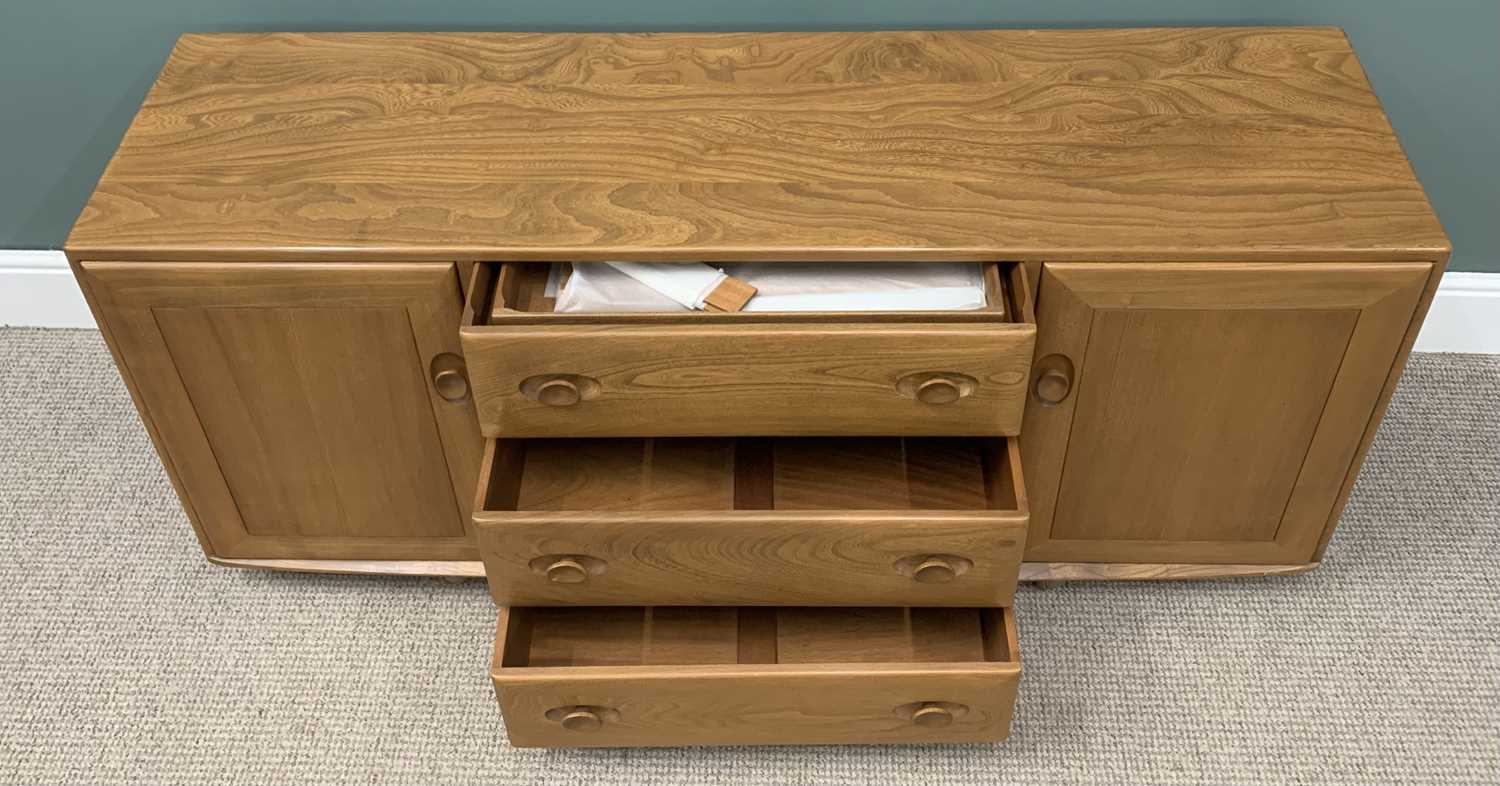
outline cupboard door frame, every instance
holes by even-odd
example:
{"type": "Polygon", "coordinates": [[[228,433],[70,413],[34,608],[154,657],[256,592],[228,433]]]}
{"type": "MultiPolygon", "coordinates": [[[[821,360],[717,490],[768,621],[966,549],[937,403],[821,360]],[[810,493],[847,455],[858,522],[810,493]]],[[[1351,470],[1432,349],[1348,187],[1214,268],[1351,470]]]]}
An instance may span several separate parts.
{"type": "Polygon", "coordinates": [[[413,346],[400,348],[421,358],[424,365],[443,352],[462,356],[456,330],[463,302],[453,262],[385,264],[157,262],[75,262],[74,266],[164,464],[209,557],[236,559],[294,559],[475,560],[470,512],[483,444],[474,423],[472,396],[455,403],[443,399],[434,388],[426,366],[417,371],[424,384],[453,495],[456,535],[449,537],[385,535],[321,535],[255,534],[249,531],[157,319],[156,309],[221,307],[402,308],[410,324],[413,346]]]}
{"type": "Polygon", "coordinates": [[[1383,405],[1389,378],[1409,342],[1409,330],[1419,311],[1434,265],[1423,263],[1044,263],[1038,290],[1036,368],[1044,368],[1050,355],[1069,357],[1075,370],[1071,394],[1059,404],[1043,405],[1032,392],[1026,411],[1021,444],[1032,506],[1032,521],[1026,554],[1027,561],[1202,564],[1301,564],[1316,560],[1331,518],[1337,515],[1369,427],[1383,405]],[[1062,539],[1052,537],[1080,390],[1089,383],[1087,354],[1096,315],[1105,310],[1171,310],[1175,309],[1241,311],[1348,310],[1356,318],[1273,539],[1263,540],[1062,539]]]}

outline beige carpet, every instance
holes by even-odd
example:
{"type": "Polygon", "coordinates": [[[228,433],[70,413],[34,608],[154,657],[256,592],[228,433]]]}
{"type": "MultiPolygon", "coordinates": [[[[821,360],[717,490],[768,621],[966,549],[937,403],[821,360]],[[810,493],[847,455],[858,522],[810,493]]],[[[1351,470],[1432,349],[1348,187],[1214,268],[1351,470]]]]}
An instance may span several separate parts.
{"type": "Polygon", "coordinates": [[[1085,584],[1022,592],[1016,598],[1026,667],[1012,739],[1001,746],[686,749],[552,752],[509,749],[485,673],[495,612],[480,582],[456,585],[429,579],[346,578],[233,571],[206,564],[99,337],[90,331],[0,331],[0,782],[55,782],[634,784],[701,783],[809,784],[1070,783],[1500,783],[1500,358],[1414,356],[1321,570],[1296,578],[1169,584],[1085,584]]]}

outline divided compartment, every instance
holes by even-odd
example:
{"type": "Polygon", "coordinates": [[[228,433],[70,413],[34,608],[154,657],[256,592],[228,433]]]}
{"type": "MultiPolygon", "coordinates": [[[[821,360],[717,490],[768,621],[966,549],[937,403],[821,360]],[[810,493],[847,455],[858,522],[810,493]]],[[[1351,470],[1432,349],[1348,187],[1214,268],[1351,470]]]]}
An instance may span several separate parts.
{"type": "Polygon", "coordinates": [[[1018,434],[1035,338],[1023,265],[982,262],[989,306],[974,310],[849,312],[693,312],[556,313],[544,291],[550,263],[510,262],[474,264],[460,333],[482,433],[490,437],[793,436],[997,436],[1018,434]]]}
{"type": "Polygon", "coordinates": [[[498,623],[492,675],[512,744],[520,746],[571,746],[937,742],[998,741],[1007,735],[1021,665],[1015,621],[1010,608],[935,608],[569,607],[561,608],[502,608],[498,623]]]}
{"type": "Polygon", "coordinates": [[[474,516],[477,541],[494,598],[499,605],[540,606],[575,604],[608,605],[1009,606],[1017,580],[1029,514],[1016,441],[1003,438],[887,438],[692,438],[493,441],[487,445],[474,516]]]}
{"type": "MultiPolygon", "coordinates": [[[[858,322],[904,320],[936,322],[951,321],[1011,321],[1007,314],[1020,314],[1020,304],[1012,303],[1002,277],[1008,275],[998,262],[971,263],[979,266],[987,303],[982,308],[945,310],[937,309],[842,311],[721,312],[676,310],[648,311],[598,311],[556,312],[557,294],[548,294],[548,282],[555,270],[559,291],[564,286],[576,265],[604,263],[518,262],[500,264],[484,317],[489,324],[567,321],[574,323],[602,322],[607,323],[636,321],[713,323],[725,319],[744,321],[779,321],[858,322]]],[[[827,263],[832,270],[850,263],[827,263]]],[[[913,263],[891,263],[909,268],[913,263]]]]}

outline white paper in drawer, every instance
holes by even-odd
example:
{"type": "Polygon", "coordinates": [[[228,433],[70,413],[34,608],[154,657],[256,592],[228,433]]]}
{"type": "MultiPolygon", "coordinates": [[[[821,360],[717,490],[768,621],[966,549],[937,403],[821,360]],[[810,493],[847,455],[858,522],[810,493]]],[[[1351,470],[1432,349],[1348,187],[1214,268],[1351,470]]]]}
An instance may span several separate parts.
{"type": "MultiPolygon", "coordinates": [[[[757,288],[744,310],[766,312],[886,311],[967,310],[985,307],[985,287],[980,263],[735,263],[722,266],[724,272],[757,288]]],[[[597,263],[577,263],[557,294],[555,312],[685,311],[689,308],[608,265],[597,263]]]]}

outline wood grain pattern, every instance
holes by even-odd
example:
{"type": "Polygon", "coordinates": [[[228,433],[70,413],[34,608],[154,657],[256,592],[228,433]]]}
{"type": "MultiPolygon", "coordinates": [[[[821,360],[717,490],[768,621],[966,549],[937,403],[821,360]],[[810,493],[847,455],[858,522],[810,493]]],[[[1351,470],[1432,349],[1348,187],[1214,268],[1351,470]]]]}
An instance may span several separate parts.
{"type": "Polygon", "coordinates": [[[515,509],[529,511],[608,511],[731,510],[734,505],[734,441],[719,439],[683,439],[559,440],[529,440],[524,446],[524,472],[520,475],[519,493],[515,509]]]}
{"type": "Polygon", "coordinates": [[[747,605],[1002,606],[1011,603],[1029,512],[1013,489],[1020,488],[1019,449],[1006,440],[847,440],[854,449],[891,456],[890,471],[878,478],[844,474],[860,465],[849,461],[814,472],[810,468],[831,459],[830,440],[767,439],[770,463],[752,459],[746,466],[724,466],[721,456],[743,457],[730,440],[527,440],[523,451],[495,449],[484,472],[496,493],[481,497],[473,519],[493,598],[501,605],[747,605]],[[565,583],[552,580],[545,568],[561,556],[595,566],[584,581],[565,583]],[[950,580],[931,583],[915,579],[914,566],[934,554],[953,564],[958,572],[950,580]],[[746,485],[772,501],[744,509],[746,485]],[[503,468],[496,457],[512,457],[503,468]]]}
{"type": "Polygon", "coordinates": [[[1447,259],[1434,263],[1394,362],[1390,367],[1373,411],[1355,450],[1351,463],[1338,493],[1338,499],[1329,518],[1314,555],[1314,560],[1321,560],[1348,500],[1366,454],[1370,447],[1412,350],[1446,269],[1447,259]]]}
{"type": "Polygon", "coordinates": [[[1351,310],[1257,311],[1186,309],[1182,310],[1100,310],[1094,315],[1084,382],[1079,391],[1051,537],[1058,540],[1269,541],[1276,537],[1285,509],[1359,315],[1351,310]]]}
{"type": "Polygon", "coordinates": [[[212,250],[227,259],[307,259],[361,252],[363,259],[1015,259],[1424,259],[1445,255],[1448,244],[1345,37],[1331,28],[1213,28],[1208,29],[678,34],[195,34],[182,37],[68,240],[69,250],[95,258],[179,259],[212,250]]]}
{"type": "Polygon", "coordinates": [[[526,665],[531,668],[570,666],[647,666],[733,664],[737,662],[739,627],[735,609],[727,607],[638,607],[614,608],[574,606],[526,609],[530,626],[530,648],[526,654],[526,665]]]}
{"type": "Polygon", "coordinates": [[[1040,365],[1061,354],[1078,369],[1072,394],[1059,404],[1028,406],[1023,443],[1036,518],[1028,539],[1027,559],[1048,562],[1303,564],[1315,561],[1315,552],[1431,270],[1428,264],[1350,265],[1164,265],[1046,264],[1038,304],[1040,365]]]}
{"type": "Polygon", "coordinates": [[[1010,435],[1019,427],[1035,326],[1011,323],[1008,292],[994,263],[986,263],[995,295],[991,308],[954,312],[816,313],[552,314],[550,305],[538,304],[546,265],[477,265],[461,335],[483,432],[492,437],[588,437],[839,434],[844,435],[1010,435]],[[930,404],[916,399],[913,378],[959,379],[963,396],[949,404],[930,404]],[[576,392],[563,407],[539,395],[540,384],[552,379],[576,392]]]}
{"type": "Polygon", "coordinates": [[[486,82],[505,84],[730,84],[749,85],[881,83],[941,84],[1065,77],[1082,81],[1110,76],[1113,70],[1140,79],[1178,74],[1208,76],[1230,71],[1263,80],[1296,80],[1299,84],[1324,86],[1308,92],[1346,93],[1347,78],[1360,75],[1332,28],[1130,28],[1114,30],[996,30],[828,32],[633,33],[248,33],[190,34],[182,36],[159,81],[164,87],[241,82],[321,83],[392,82],[427,84],[486,82]],[[1255,59],[1267,50],[1284,52],[1286,57],[1255,59]]]}
{"type": "Polygon", "coordinates": [[[453,265],[338,266],[105,263],[83,262],[80,267],[121,364],[210,555],[231,558],[470,558],[475,554],[467,536],[470,492],[477,475],[481,442],[473,431],[471,401],[446,402],[430,386],[426,373],[431,357],[458,349],[454,330],[460,305],[453,265]]]}
{"type": "Polygon", "coordinates": [[[166,307],[153,309],[155,320],[231,492],[247,532],[256,536],[372,536],[463,537],[464,528],[427,396],[423,369],[406,353],[390,352],[410,340],[411,326],[404,307],[383,308],[166,307]],[[389,441],[405,435],[407,461],[392,462],[389,441]],[[359,392],[378,387],[387,394],[363,398],[359,392]],[[361,359],[357,366],[346,362],[351,355],[361,359]]]}
{"type": "Polygon", "coordinates": [[[1097,581],[1134,581],[1189,580],[1274,576],[1294,576],[1316,569],[1321,563],[1271,565],[1127,563],[1060,563],[1026,562],[1021,565],[1020,579],[1024,582],[1097,581]]]}
{"type": "MultiPolygon", "coordinates": [[[[1010,259],[1008,319],[1033,322],[1029,284],[1041,287],[1043,343],[1083,349],[1073,395],[1058,408],[1028,407],[1025,444],[1037,487],[1031,570],[1209,576],[1297,568],[1320,558],[1440,275],[1448,245],[1345,38],[1333,28],[678,34],[221,34],[183,36],[69,239],[70,260],[210,559],[283,568],[300,556],[333,570],[472,573],[474,550],[460,537],[478,448],[469,401],[446,405],[429,388],[430,424],[412,392],[433,347],[451,353],[451,281],[407,267],[465,269],[483,283],[487,260],[690,259],[1010,259]],[[1127,262],[1125,267],[1091,264],[1043,282],[1042,263],[1127,262]],[[126,270],[138,265],[161,280],[125,295],[126,270]],[[389,284],[353,275],[366,262],[391,263],[389,284]],[[1302,273],[1206,264],[1203,260],[1307,267],[1302,273]],[[1136,275],[1140,261],[1179,263],[1170,275],[1136,275]],[[1385,272],[1333,263],[1386,262],[1385,272]],[[226,349],[244,342],[257,348],[244,359],[226,349]],[[1221,393],[1270,386],[1267,397],[1221,393]],[[442,460],[456,496],[442,493],[442,460]],[[359,427],[384,422],[396,438],[359,427]],[[333,262],[314,275],[301,261],[333,262]]],[[[780,434],[886,433],[921,419],[871,406],[870,392],[897,370],[873,341],[897,334],[892,353],[964,332],[968,357],[994,349],[992,314],[887,315],[878,336],[867,316],[839,325],[871,343],[808,350],[828,319],[741,314],[682,324],[681,346],[729,326],[764,336],[763,353],[804,345],[803,364],[736,371],[727,345],[661,373],[641,349],[633,368],[613,369],[607,352],[585,358],[634,398],[600,419],[631,435],[739,433],[757,404],[801,418],[780,434]],[[730,386],[744,410],[673,410],[674,403],[730,386]]],[[[817,461],[777,465],[766,443],[764,483],[722,488],[724,457],[633,481],[640,503],[672,512],[683,499],[652,488],[684,489],[718,512],[781,514],[805,476],[814,494],[791,505],[837,513],[859,499],[895,507],[919,497],[917,463],[874,451],[841,492],[817,461]]],[[[645,330],[655,319],[500,313],[514,326],[592,330],[645,330]]],[[[973,483],[935,484],[922,508],[973,513],[973,483]]],[[[536,334],[524,361],[548,367],[582,351],[552,332],[536,334]]],[[[601,486],[539,489],[564,513],[601,486]]],[[[986,481],[1026,509],[1018,465],[986,481]]],[[[561,417],[534,433],[573,434],[561,417]]],[[[962,433],[954,423],[902,433],[962,433]]],[[[992,408],[969,422],[995,431],[992,408]]],[[[465,326],[497,313],[481,302],[465,326]]],[[[999,406],[1020,418],[1020,393],[999,406]]]]}
{"type": "Polygon", "coordinates": [[[483,562],[476,559],[428,560],[406,559],[358,560],[302,558],[281,559],[259,558],[228,558],[206,554],[207,562],[224,567],[252,570],[265,570],[304,573],[319,573],[351,575],[411,576],[440,578],[459,582],[485,578],[483,562]]]}
{"type": "Polygon", "coordinates": [[[511,744],[519,746],[572,746],[970,742],[1003,740],[1008,733],[1021,664],[1013,614],[1009,609],[880,609],[773,610],[678,609],[679,620],[697,617],[698,635],[684,636],[679,624],[663,642],[644,621],[661,609],[500,609],[492,674],[511,744]],[[953,724],[938,729],[913,723],[910,706],[936,702],[953,709],[953,724]],[[558,708],[587,707],[604,721],[593,731],[569,731],[556,720],[558,708]],[[736,642],[739,632],[756,637],[775,636],[774,662],[738,661],[740,651],[758,659],[774,652],[767,642],[736,642]],[[759,624],[731,626],[725,613],[752,613],[759,624]],[[850,634],[870,637],[871,651],[860,651],[850,634]],[[563,627],[555,621],[572,617],[577,623],[563,627]],[[693,649],[705,656],[690,664],[693,649]]]}
{"type": "Polygon", "coordinates": [[[887,662],[942,663],[980,662],[984,660],[980,615],[973,608],[856,608],[818,609],[793,607],[775,610],[778,663],[876,663],[887,662]]]}
{"type": "MultiPolygon", "coordinates": [[[[1318,562],[1295,565],[1178,564],[1146,563],[1064,563],[1022,562],[1018,580],[1025,582],[1088,580],[1193,580],[1257,576],[1291,576],[1310,571],[1321,566],[1318,562]]],[[[210,562],[227,567],[248,569],[364,575],[430,576],[457,580],[485,578],[484,564],[480,561],[350,560],[280,560],[208,558],[210,562]]]]}
{"type": "Polygon", "coordinates": [[[953,439],[826,438],[773,441],[772,496],[774,509],[815,510],[902,508],[949,510],[981,509],[988,506],[983,445],[975,440],[953,439]]]}
{"type": "Polygon", "coordinates": [[[1035,327],[1005,324],[936,325],[862,324],[651,326],[578,325],[463,327],[461,333],[482,432],[489,437],[587,437],[761,435],[1013,435],[1019,431],[1035,327]],[[925,404],[902,390],[902,378],[923,374],[956,375],[974,380],[968,395],[946,404],[925,404]],[[557,377],[584,377],[598,387],[572,406],[551,406],[527,394],[524,382],[557,377]]]}

